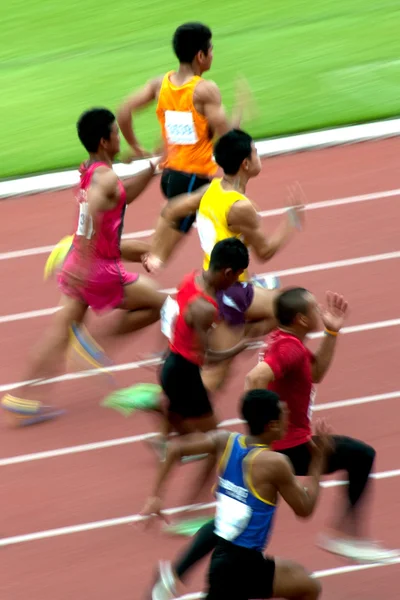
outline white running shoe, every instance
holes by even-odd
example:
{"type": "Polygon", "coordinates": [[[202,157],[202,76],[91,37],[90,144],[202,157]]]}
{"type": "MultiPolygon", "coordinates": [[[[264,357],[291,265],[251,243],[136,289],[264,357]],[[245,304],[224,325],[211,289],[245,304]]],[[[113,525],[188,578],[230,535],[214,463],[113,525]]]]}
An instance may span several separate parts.
{"type": "Polygon", "coordinates": [[[177,597],[176,593],[177,595],[175,584],[175,578],[173,574],[170,562],[164,561],[160,561],[159,566],[159,578],[153,588],[151,596],[152,600],[171,600],[177,597]]]}
{"type": "Polygon", "coordinates": [[[329,552],[349,559],[361,563],[389,563],[393,561],[397,562],[400,556],[398,550],[387,550],[375,542],[369,541],[344,539],[331,537],[324,535],[319,538],[318,543],[319,547],[329,552]]]}

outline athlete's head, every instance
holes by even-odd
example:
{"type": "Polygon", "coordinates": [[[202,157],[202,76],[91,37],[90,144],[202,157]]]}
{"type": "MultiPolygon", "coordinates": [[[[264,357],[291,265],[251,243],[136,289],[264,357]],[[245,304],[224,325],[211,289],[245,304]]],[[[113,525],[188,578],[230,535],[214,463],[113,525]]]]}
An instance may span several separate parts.
{"type": "Polygon", "coordinates": [[[112,159],[120,152],[120,144],[119,131],[114,114],[106,108],[93,108],[83,113],[80,117],[77,124],[78,137],[88,153],[93,154],[101,151],[105,153],[112,159]]]}
{"type": "Polygon", "coordinates": [[[217,243],[212,250],[210,258],[209,271],[213,278],[213,282],[216,288],[222,290],[228,288],[236,282],[240,276],[249,265],[249,254],[247,248],[239,239],[232,237],[223,240],[217,243]]]}
{"type": "Polygon", "coordinates": [[[181,64],[191,64],[196,63],[202,73],[210,69],[213,57],[212,44],[212,31],[205,25],[198,22],[189,22],[178,27],[173,36],[173,48],[176,56],[181,64]]]}
{"type": "Polygon", "coordinates": [[[287,409],[286,404],[282,402],[276,393],[265,389],[256,389],[248,392],[244,395],[241,401],[241,415],[246,422],[251,435],[256,436],[261,436],[266,435],[270,441],[281,439],[285,434],[287,426],[287,409]]]}
{"type": "Polygon", "coordinates": [[[308,290],[298,287],[293,287],[282,290],[275,299],[275,315],[279,325],[285,328],[289,328],[299,329],[308,332],[318,329],[319,323],[319,308],[316,299],[308,290]]]}
{"type": "Polygon", "coordinates": [[[215,145],[214,152],[216,162],[223,170],[226,175],[236,176],[241,170],[249,178],[257,176],[261,170],[261,162],[254,142],[251,136],[242,130],[234,129],[219,138],[215,145]]]}

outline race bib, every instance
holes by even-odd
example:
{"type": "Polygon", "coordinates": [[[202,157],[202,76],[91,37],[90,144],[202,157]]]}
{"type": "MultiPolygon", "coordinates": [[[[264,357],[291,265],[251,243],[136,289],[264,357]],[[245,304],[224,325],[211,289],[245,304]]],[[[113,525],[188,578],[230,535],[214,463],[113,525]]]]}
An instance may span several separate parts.
{"type": "Polygon", "coordinates": [[[198,140],[196,132],[192,112],[172,111],[167,110],[165,113],[165,127],[167,139],[170,144],[183,145],[194,145],[198,140]]]}
{"type": "Polygon", "coordinates": [[[176,320],[179,314],[179,307],[177,302],[172,297],[168,296],[163,305],[160,312],[161,318],[161,330],[164,335],[171,341],[172,335],[173,327],[176,320]]]}
{"type": "Polygon", "coordinates": [[[91,238],[93,234],[93,222],[92,218],[89,214],[89,208],[87,202],[80,202],[79,207],[79,215],[77,231],[76,232],[78,236],[85,236],[86,225],[89,220],[87,235],[86,234],[87,240],[91,238]]]}
{"type": "Polygon", "coordinates": [[[223,494],[217,494],[217,504],[215,520],[215,531],[216,535],[228,541],[234,541],[239,535],[245,531],[250,521],[252,514],[251,508],[245,504],[223,494]]]}
{"type": "Polygon", "coordinates": [[[209,257],[215,245],[217,236],[216,231],[214,225],[211,220],[206,217],[198,212],[196,217],[197,229],[202,249],[209,257]]]}

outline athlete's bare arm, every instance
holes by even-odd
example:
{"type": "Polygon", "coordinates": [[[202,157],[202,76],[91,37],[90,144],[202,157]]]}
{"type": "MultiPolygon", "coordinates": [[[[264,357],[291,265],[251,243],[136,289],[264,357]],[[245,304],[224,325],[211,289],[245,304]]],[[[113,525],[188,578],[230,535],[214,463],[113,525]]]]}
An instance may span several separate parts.
{"type": "Polygon", "coordinates": [[[302,485],[295,475],[293,467],[289,459],[282,454],[277,453],[274,457],[275,466],[270,472],[271,481],[275,486],[277,491],[298,517],[305,518],[311,516],[315,508],[319,494],[319,485],[321,477],[324,472],[325,463],[323,453],[317,453],[311,462],[308,474],[308,480],[305,486],[302,485]]]}
{"type": "Polygon", "coordinates": [[[150,160],[150,163],[148,167],[128,180],[124,182],[124,186],[126,193],[126,201],[128,205],[135,200],[146,188],[149,184],[153,177],[156,171],[157,165],[160,160],[153,158],[155,159],[150,160]]]}
{"type": "Polygon", "coordinates": [[[212,136],[220,137],[232,129],[240,127],[242,109],[237,106],[234,111],[235,115],[233,119],[229,118],[223,105],[220,91],[217,85],[212,81],[203,80],[197,86],[194,91],[193,100],[196,110],[207,118],[212,136]]]}
{"type": "Polygon", "coordinates": [[[142,156],[145,152],[141,147],[134,132],[132,118],[134,113],[148,106],[157,99],[162,81],[161,76],[147,82],[143,88],[131,95],[122,103],[117,112],[117,119],[121,132],[129,145],[137,156],[142,156]]]}
{"type": "Polygon", "coordinates": [[[266,389],[271,382],[274,381],[274,374],[272,370],[268,364],[264,362],[260,362],[248,373],[245,379],[245,391],[249,391],[255,389],[266,389]]]}
{"type": "Polygon", "coordinates": [[[203,433],[199,433],[183,436],[174,441],[168,442],[166,457],[164,461],[160,463],[154,487],[150,496],[141,512],[143,516],[157,515],[163,517],[162,511],[162,499],[163,489],[174,466],[183,456],[188,456],[202,454],[221,455],[225,448],[228,440],[232,432],[220,430],[203,433]]]}
{"type": "Polygon", "coordinates": [[[199,298],[191,303],[185,313],[185,320],[189,326],[195,329],[208,363],[214,363],[229,359],[235,356],[244,350],[247,346],[246,340],[242,340],[233,347],[225,351],[214,351],[209,348],[208,337],[217,315],[217,309],[209,302],[203,298],[199,298]]]}
{"type": "MultiPolygon", "coordinates": [[[[253,250],[258,259],[265,262],[269,260],[282,248],[288,243],[296,229],[295,222],[292,217],[292,213],[288,212],[278,227],[270,236],[266,236],[261,227],[261,220],[251,202],[246,200],[240,200],[233,205],[230,210],[228,216],[228,227],[235,233],[239,233],[243,236],[247,243],[253,250]]],[[[288,210],[301,211],[294,207],[288,210]]]]}

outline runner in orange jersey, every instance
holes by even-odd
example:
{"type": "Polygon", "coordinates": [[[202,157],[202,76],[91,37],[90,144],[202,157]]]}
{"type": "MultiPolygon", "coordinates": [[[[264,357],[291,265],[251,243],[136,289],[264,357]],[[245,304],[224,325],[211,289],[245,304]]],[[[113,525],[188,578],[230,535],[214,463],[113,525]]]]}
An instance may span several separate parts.
{"type": "MultiPolygon", "coordinates": [[[[208,27],[200,23],[187,23],[178,27],[173,38],[174,51],[179,61],[178,71],[170,71],[164,75],[150,81],[138,92],[128,98],[122,105],[117,113],[117,119],[122,133],[130,146],[133,156],[143,156],[147,154],[139,144],[133,129],[132,114],[155,101],[157,102],[156,114],[159,121],[166,154],[161,182],[162,194],[169,200],[179,195],[192,192],[207,184],[216,173],[218,168],[213,158],[213,138],[224,134],[232,128],[239,127],[243,105],[243,88],[231,121],[228,118],[222,104],[219,88],[214,82],[204,80],[201,76],[211,68],[213,57],[212,32],[208,27]]],[[[164,255],[160,259],[165,263],[179,243],[190,230],[196,218],[195,213],[180,220],[176,228],[169,230],[163,244],[164,255]]]]}

